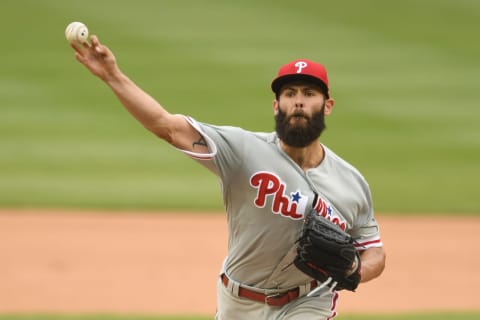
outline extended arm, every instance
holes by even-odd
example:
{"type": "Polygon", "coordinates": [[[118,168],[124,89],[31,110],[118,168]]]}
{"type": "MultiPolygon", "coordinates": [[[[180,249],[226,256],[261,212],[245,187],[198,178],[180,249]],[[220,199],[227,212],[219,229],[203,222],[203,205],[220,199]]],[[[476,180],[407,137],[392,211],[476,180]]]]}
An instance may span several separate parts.
{"type": "Polygon", "coordinates": [[[93,74],[105,82],[111,89],[127,110],[146,128],[159,137],[176,147],[185,150],[200,153],[207,153],[208,149],[205,142],[201,136],[186,120],[182,115],[172,115],[166,110],[154,99],[140,88],[121,71],[117,64],[115,57],[109,48],[101,44],[96,36],[91,36],[91,45],[85,45],[82,47],[71,45],[75,51],[76,59],[86,67],[93,74]]]}

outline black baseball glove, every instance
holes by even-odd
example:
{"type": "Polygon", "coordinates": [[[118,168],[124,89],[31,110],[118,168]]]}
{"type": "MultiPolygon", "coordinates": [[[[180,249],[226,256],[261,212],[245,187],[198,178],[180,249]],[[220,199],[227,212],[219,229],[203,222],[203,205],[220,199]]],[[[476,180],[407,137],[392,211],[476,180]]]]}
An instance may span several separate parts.
{"type": "Polygon", "coordinates": [[[294,261],[295,266],[300,270],[311,277],[321,282],[330,282],[338,290],[346,289],[352,291],[356,289],[360,281],[360,257],[358,251],[354,246],[352,237],[338,226],[329,221],[315,212],[311,212],[305,219],[301,236],[297,241],[297,255],[294,261]]]}

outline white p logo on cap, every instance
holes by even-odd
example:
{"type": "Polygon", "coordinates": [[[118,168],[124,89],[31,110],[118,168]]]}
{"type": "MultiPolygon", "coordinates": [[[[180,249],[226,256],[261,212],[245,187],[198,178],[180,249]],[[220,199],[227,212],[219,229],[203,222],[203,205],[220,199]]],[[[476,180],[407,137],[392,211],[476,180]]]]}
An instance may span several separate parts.
{"type": "Polygon", "coordinates": [[[297,67],[297,73],[301,73],[303,68],[307,67],[308,64],[306,62],[302,61],[297,61],[299,62],[296,62],[294,66],[297,67]]]}

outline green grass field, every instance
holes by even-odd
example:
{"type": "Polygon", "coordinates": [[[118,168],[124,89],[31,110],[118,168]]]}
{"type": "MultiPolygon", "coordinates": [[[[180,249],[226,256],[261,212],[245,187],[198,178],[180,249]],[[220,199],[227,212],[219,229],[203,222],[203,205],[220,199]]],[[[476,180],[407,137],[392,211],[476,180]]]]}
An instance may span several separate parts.
{"type": "Polygon", "coordinates": [[[113,49],[124,71],[172,112],[188,114],[201,121],[241,126],[252,130],[273,131],[270,83],[280,65],[298,57],[306,57],[323,62],[328,68],[336,106],[323,138],[324,142],[361,170],[371,184],[377,212],[441,212],[480,213],[478,190],[480,154],[479,101],[480,45],[477,39],[480,3],[469,0],[346,1],[330,2],[312,0],[286,1],[193,1],[45,1],[5,0],[1,2],[2,56],[0,63],[0,207],[72,207],[128,209],[174,209],[221,210],[218,180],[205,170],[146,131],[127,114],[106,87],[76,62],[63,34],[65,25],[79,19],[113,49]]]}

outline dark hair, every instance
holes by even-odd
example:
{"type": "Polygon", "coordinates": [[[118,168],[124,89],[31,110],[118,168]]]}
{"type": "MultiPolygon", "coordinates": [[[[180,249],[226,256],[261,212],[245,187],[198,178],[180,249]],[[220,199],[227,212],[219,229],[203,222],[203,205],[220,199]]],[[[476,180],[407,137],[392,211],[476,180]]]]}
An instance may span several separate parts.
{"type": "Polygon", "coordinates": [[[294,77],[287,78],[281,83],[276,88],[275,92],[275,96],[276,100],[279,100],[279,97],[281,93],[282,89],[286,84],[294,82],[303,82],[315,85],[316,87],[320,89],[321,93],[324,94],[325,98],[327,99],[329,98],[329,94],[327,86],[321,81],[315,78],[310,77],[310,76],[297,75],[294,77]]]}

